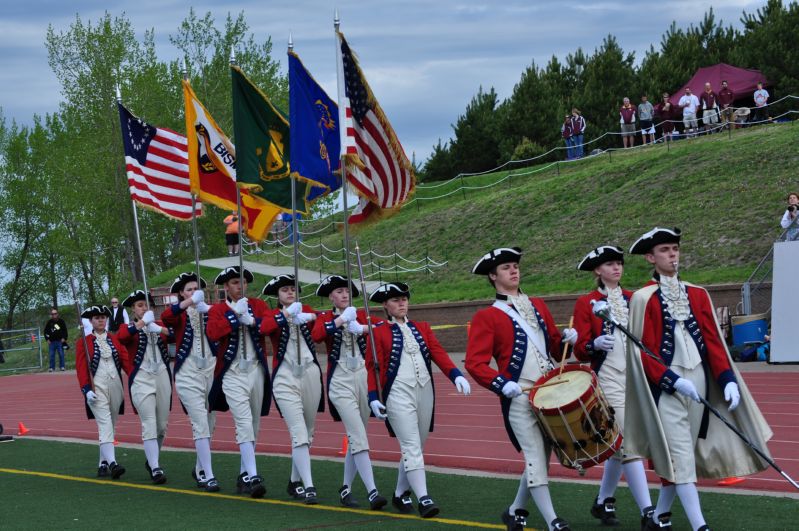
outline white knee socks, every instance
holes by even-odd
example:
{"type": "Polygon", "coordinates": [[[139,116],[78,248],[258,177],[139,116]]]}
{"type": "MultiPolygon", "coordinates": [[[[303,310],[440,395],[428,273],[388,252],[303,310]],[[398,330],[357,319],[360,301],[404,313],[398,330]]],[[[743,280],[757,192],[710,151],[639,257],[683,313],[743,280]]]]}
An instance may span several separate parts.
{"type": "Polygon", "coordinates": [[[357,470],[353,454],[352,454],[349,447],[345,456],[344,464],[344,468],[343,485],[346,485],[352,487],[353,482],[357,473],[357,470]]]}
{"type": "Polygon", "coordinates": [[[676,492],[679,497],[685,512],[693,529],[697,530],[706,523],[702,513],[697,489],[695,483],[676,484],[676,492]]]}
{"type": "Polygon", "coordinates": [[[159,468],[159,448],[157,439],[149,439],[143,441],[145,455],[148,463],[151,469],[159,468]]]}
{"type": "Polygon", "coordinates": [[[113,443],[100,443],[100,453],[102,461],[106,461],[109,465],[113,462],[115,462],[115,451],[113,443]]]}
{"type": "Polygon", "coordinates": [[[598,496],[597,503],[603,503],[606,498],[613,497],[617,486],[622,474],[622,462],[618,459],[612,458],[604,461],[604,471],[602,477],[598,496]]]}
{"type": "Polygon", "coordinates": [[[210,444],[210,438],[201,438],[195,440],[195,446],[197,454],[197,460],[201,470],[205,473],[205,479],[210,479],[215,477],[212,468],[210,444]]]}
{"type": "Polygon", "coordinates": [[[670,512],[676,492],[674,483],[669,485],[662,485],[660,490],[656,507],[653,518],[656,522],[658,516],[667,512],[670,512]]]}
{"type": "Polygon", "coordinates": [[[408,480],[406,472],[404,468],[404,464],[400,461],[398,468],[398,475],[397,484],[395,490],[395,496],[398,497],[402,495],[406,491],[410,489],[410,484],[408,480]]]}
{"type": "Polygon", "coordinates": [[[557,517],[552,504],[549,490],[547,484],[535,487],[530,487],[529,490],[535,504],[541,514],[544,518],[548,525],[557,517]]]}
{"type": "Polygon", "coordinates": [[[249,477],[257,475],[257,471],[254,447],[254,442],[248,441],[239,444],[241,459],[242,472],[246,472],[249,477]]]}
{"type": "Polygon", "coordinates": [[[368,450],[364,450],[354,455],[353,456],[354,463],[358,473],[359,473],[368,493],[376,489],[370,457],[368,450]]]}
{"type": "Polygon", "coordinates": [[[292,448],[292,462],[296,467],[296,469],[306,489],[313,487],[313,481],[311,471],[311,465],[309,449],[309,445],[305,444],[300,446],[292,448]]]}
{"type": "Polygon", "coordinates": [[[509,509],[510,514],[513,515],[517,509],[524,509],[527,503],[530,499],[530,491],[527,485],[527,479],[526,474],[523,473],[521,477],[516,497],[509,509]]]}
{"type": "Polygon", "coordinates": [[[652,505],[643,462],[642,460],[637,460],[628,462],[623,464],[624,475],[630,490],[640,510],[642,510],[652,505]]]}
{"type": "Polygon", "coordinates": [[[424,469],[414,469],[416,470],[407,471],[407,479],[413,491],[418,499],[424,496],[427,496],[426,477],[424,469]]]}

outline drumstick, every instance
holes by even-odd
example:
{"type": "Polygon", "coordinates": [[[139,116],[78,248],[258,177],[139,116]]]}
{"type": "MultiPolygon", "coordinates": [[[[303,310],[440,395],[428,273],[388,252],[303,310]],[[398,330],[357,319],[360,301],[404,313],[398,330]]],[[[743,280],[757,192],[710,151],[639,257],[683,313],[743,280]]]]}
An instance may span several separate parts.
{"type": "MultiPolygon", "coordinates": [[[[562,358],[560,364],[559,370],[559,374],[563,372],[564,367],[566,358],[567,358],[567,354],[568,348],[570,344],[569,342],[565,342],[563,347],[562,358]]],[[[568,328],[572,328],[574,318],[572,314],[569,323],[568,328]]]]}
{"type": "Polygon", "coordinates": [[[571,381],[567,378],[557,381],[545,383],[540,385],[535,385],[527,387],[521,387],[522,392],[528,392],[537,389],[550,386],[558,385],[564,383],[571,381]]]}

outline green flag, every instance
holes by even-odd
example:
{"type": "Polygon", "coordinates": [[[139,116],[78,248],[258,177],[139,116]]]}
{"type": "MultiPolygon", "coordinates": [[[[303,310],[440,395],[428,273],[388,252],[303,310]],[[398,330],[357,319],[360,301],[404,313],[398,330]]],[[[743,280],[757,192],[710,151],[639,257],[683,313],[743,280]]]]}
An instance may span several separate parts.
{"type": "MultiPolygon", "coordinates": [[[[234,130],[234,137],[236,148],[236,179],[239,186],[248,189],[250,193],[270,202],[287,211],[292,210],[289,158],[289,124],[287,119],[253,83],[246,77],[239,67],[231,65],[234,130]]],[[[296,211],[307,214],[308,209],[305,200],[308,183],[304,181],[299,181],[296,188],[296,211]]]]}

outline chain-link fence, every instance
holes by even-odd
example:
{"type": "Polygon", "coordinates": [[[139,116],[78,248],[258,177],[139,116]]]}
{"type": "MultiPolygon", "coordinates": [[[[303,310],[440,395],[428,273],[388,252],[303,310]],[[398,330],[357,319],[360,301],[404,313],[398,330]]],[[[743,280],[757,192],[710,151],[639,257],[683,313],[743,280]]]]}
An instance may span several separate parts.
{"type": "Polygon", "coordinates": [[[43,357],[41,332],[39,328],[23,328],[12,330],[0,330],[0,372],[31,370],[42,369],[44,361],[43,357]]]}

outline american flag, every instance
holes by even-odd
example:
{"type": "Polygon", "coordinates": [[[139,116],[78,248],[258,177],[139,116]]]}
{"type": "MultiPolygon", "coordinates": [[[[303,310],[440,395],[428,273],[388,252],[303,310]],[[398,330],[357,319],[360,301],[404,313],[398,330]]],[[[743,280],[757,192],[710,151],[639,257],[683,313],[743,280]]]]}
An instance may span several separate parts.
{"type": "MultiPolygon", "coordinates": [[[[119,109],[129,189],[132,199],[143,206],[175,219],[186,221],[192,218],[192,206],[189,175],[187,143],[186,137],[166,128],[158,128],[148,124],[132,114],[119,102],[119,109]]],[[[196,204],[196,214],[198,218],[202,213],[202,206],[199,200],[196,204]]]]}
{"type": "Polygon", "coordinates": [[[339,76],[339,117],[341,126],[341,144],[347,165],[347,178],[356,189],[361,200],[350,218],[350,224],[365,220],[372,214],[385,209],[396,209],[406,201],[415,187],[415,176],[411,165],[392,127],[374,96],[344,36],[339,32],[337,53],[339,76]]]}

